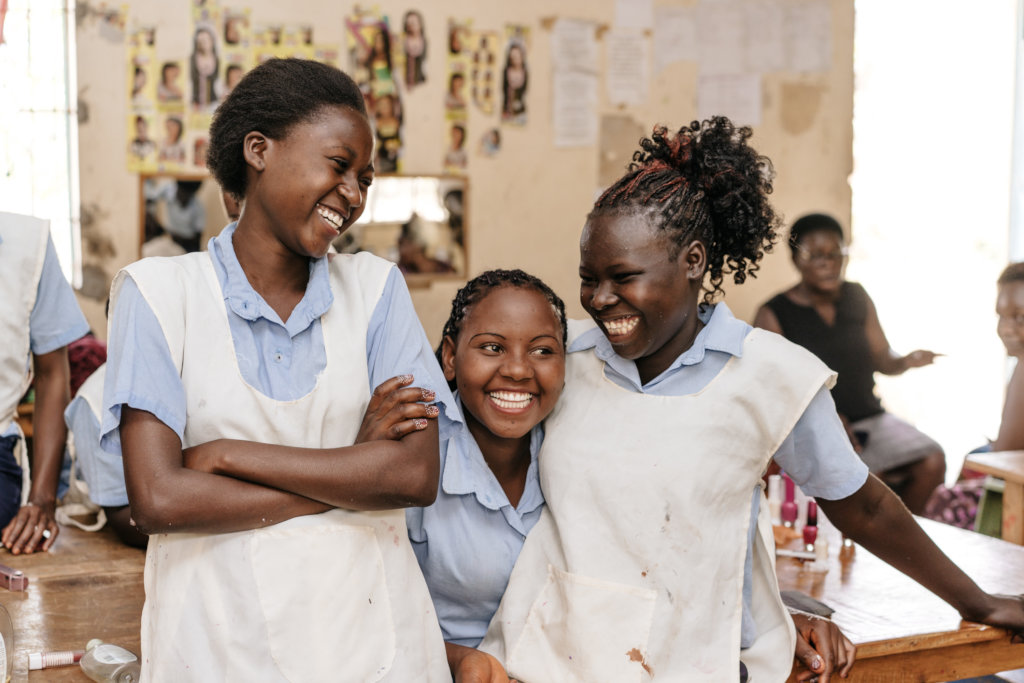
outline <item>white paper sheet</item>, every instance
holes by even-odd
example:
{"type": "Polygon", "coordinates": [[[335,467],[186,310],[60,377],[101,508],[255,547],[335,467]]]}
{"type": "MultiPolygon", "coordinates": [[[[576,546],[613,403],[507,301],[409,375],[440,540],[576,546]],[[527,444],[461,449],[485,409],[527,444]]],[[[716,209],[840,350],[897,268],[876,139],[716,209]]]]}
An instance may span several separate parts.
{"type": "Polygon", "coordinates": [[[747,71],[763,73],[784,70],[787,65],[785,42],[785,26],[786,14],[785,7],[777,0],[753,0],[744,5],[746,25],[746,45],[747,71]]]}
{"type": "Polygon", "coordinates": [[[787,5],[785,22],[786,36],[785,40],[788,48],[788,70],[800,72],[827,72],[831,67],[832,37],[832,20],[830,3],[824,0],[811,0],[787,5]]]}
{"type": "Polygon", "coordinates": [[[703,119],[716,115],[727,115],[736,125],[746,125],[755,126],[761,124],[762,94],[760,74],[703,74],[698,77],[697,100],[698,118],[703,119]]]}
{"type": "Polygon", "coordinates": [[[654,22],[653,0],[616,0],[615,7],[615,28],[632,28],[645,30],[653,28],[654,22]]]}
{"type": "Polygon", "coordinates": [[[717,2],[712,4],[702,3],[697,10],[697,28],[698,54],[701,74],[732,74],[745,72],[747,65],[745,37],[745,13],[741,4],[730,2],[717,2]]]}
{"type": "Polygon", "coordinates": [[[553,69],[560,71],[569,70],[597,73],[599,61],[598,44],[595,35],[595,26],[593,22],[583,20],[567,19],[560,19],[556,23],[551,35],[551,48],[553,69]]]}
{"type": "Polygon", "coordinates": [[[606,84],[608,99],[613,104],[641,104],[647,101],[649,87],[649,71],[648,67],[649,55],[648,39],[641,33],[613,30],[606,34],[606,84]]]}
{"type": "Polygon", "coordinates": [[[597,143],[598,133],[598,75],[576,71],[555,71],[553,75],[553,112],[554,146],[559,147],[592,146],[597,143]]]}
{"type": "Polygon", "coordinates": [[[696,16],[694,10],[688,7],[656,7],[655,12],[654,45],[654,56],[655,72],[660,73],[668,64],[680,61],[696,61],[698,57],[697,32],[696,16]]]}

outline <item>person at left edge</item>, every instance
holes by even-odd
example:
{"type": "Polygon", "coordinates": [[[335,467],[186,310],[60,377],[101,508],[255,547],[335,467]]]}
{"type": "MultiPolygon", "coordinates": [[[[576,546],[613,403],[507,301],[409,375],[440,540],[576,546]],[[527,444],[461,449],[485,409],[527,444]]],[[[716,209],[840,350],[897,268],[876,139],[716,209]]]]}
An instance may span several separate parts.
{"type": "Polygon", "coordinates": [[[0,321],[0,500],[0,542],[14,554],[49,549],[60,530],[54,518],[58,482],[66,437],[63,412],[69,400],[69,371],[67,345],[90,331],[71,288],[61,271],[47,221],[38,218],[0,212],[0,321]],[[33,424],[33,472],[28,473],[23,437],[15,420],[17,405],[34,380],[35,393],[33,424]]]}
{"type": "Polygon", "coordinates": [[[359,87],[338,69],[309,60],[271,59],[247,74],[216,111],[210,131],[209,167],[222,188],[244,202],[241,216],[209,243],[208,251],[135,262],[114,279],[101,439],[106,450],[121,449],[132,518],[149,535],[142,620],[142,679],[161,681],[448,681],[444,645],[427,589],[406,535],[403,506],[429,504],[437,493],[440,436],[450,428],[438,405],[410,404],[401,439],[372,441],[380,399],[370,389],[397,375],[424,401],[438,399],[445,409],[454,404],[395,265],[368,253],[327,257],[329,244],[360,217],[373,176],[373,136],[359,87]]]}

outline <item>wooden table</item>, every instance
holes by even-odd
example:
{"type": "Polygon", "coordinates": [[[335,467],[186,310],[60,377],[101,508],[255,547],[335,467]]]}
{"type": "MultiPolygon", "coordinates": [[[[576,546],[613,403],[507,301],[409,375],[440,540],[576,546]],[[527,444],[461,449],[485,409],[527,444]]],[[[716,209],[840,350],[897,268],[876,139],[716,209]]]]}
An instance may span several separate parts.
{"type": "MultiPolygon", "coordinates": [[[[876,683],[912,681],[923,682],[947,681],[1024,668],[1024,644],[1011,644],[1008,631],[962,620],[954,609],[924,588],[860,547],[843,549],[832,539],[827,573],[810,572],[799,559],[779,558],[776,563],[781,588],[800,590],[836,609],[832,619],[858,647],[856,663],[847,681],[869,681],[876,683]]],[[[946,554],[989,593],[1024,594],[1024,547],[921,518],[918,522],[946,554]]]]}
{"type": "Polygon", "coordinates": [[[964,467],[978,471],[1003,479],[1005,483],[1002,508],[1002,539],[1017,544],[1024,544],[1024,451],[1017,450],[974,454],[968,455],[964,462],[964,467]]]}
{"type": "Polygon", "coordinates": [[[77,665],[28,672],[27,653],[60,650],[82,650],[90,639],[97,638],[126,648],[137,654],[140,650],[140,623],[144,594],[143,583],[144,551],[123,545],[109,528],[90,534],[72,527],[63,527],[50,552],[16,556],[0,549],[0,563],[22,570],[30,580],[25,592],[10,592],[0,588],[0,601],[10,614],[15,628],[14,681],[90,681],[77,665]]]}

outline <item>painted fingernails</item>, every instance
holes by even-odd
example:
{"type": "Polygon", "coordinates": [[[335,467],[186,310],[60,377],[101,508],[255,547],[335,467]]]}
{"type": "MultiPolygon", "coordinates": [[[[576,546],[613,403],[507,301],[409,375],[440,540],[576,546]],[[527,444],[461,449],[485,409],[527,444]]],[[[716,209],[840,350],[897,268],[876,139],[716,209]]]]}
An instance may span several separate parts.
{"type": "Polygon", "coordinates": [[[436,405],[426,406],[426,413],[428,417],[437,417],[439,414],[439,409],[436,405]]]}
{"type": "Polygon", "coordinates": [[[415,428],[421,430],[426,428],[428,423],[426,419],[421,418],[414,420],[415,428]]]}
{"type": "Polygon", "coordinates": [[[399,377],[401,384],[409,384],[414,380],[413,375],[409,374],[404,374],[399,377]]]}
{"type": "Polygon", "coordinates": [[[435,396],[435,392],[431,390],[427,389],[421,389],[423,400],[429,401],[434,400],[435,396]]]}

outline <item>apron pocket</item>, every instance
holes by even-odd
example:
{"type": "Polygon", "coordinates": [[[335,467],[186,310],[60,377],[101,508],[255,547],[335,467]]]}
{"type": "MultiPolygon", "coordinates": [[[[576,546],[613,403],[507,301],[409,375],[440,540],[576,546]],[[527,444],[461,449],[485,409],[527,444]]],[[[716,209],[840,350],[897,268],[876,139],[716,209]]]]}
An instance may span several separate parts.
{"type": "Polygon", "coordinates": [[[639,681],[645,676],[647,646],[657,594],[655,590],[640,588],[564,572],[549,565],[546,583],[530,609],[521,635],[513,647],[508,659],[509,674],[529,683],[548,681],[571,682],[614,681],[618,682],[639,681]]]}
{"type": "Polygon", "coordinates": [[[285,524],[255,532],[252,542],[252,566],[269,639],[270,652],[284,677],[292,681],[377,681],[390,670],[395,654],[395,634],[383,562],[374,529],[367,527],[332,524],[285,524]]]}

